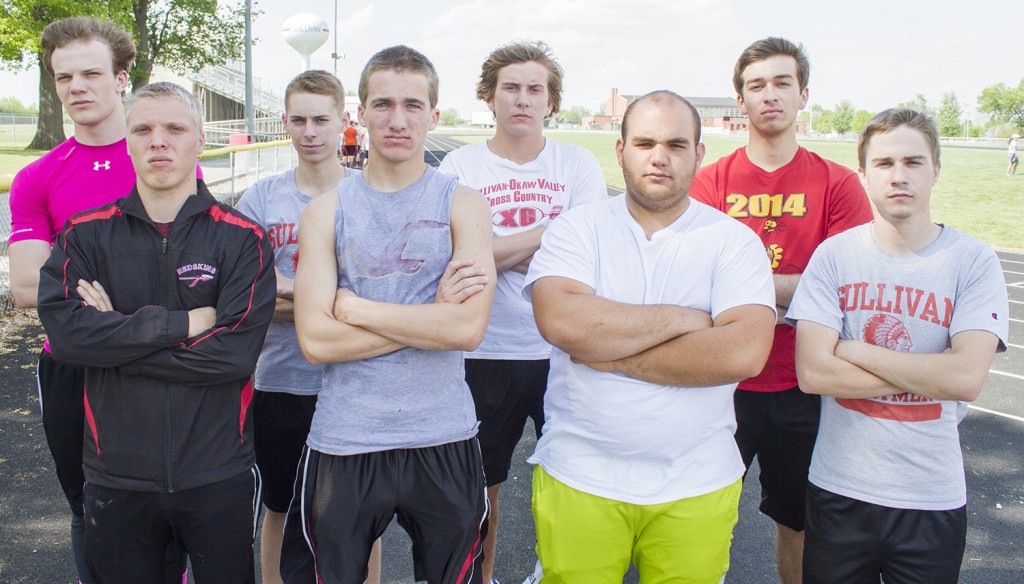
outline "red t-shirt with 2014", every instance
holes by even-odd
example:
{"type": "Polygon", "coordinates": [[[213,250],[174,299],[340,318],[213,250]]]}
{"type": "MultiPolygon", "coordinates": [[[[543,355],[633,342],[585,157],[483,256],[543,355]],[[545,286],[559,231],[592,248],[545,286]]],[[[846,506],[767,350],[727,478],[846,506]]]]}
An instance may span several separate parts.
{"type": "MultiPolygon", "coordinates": [[[[761,238],[775,274],[798,274],[803,272],[815,249],[826,238],[871,220],[872,214],[867,196],[856,174],[846,167],[825,159],[801,147],[788,164],[772,172],[766,171],[750,162],[744,146],[699,171],[690,190],[692,198],[724,212],[748,226],[761,238]]],[[[760,374],[739,384],[738,389],[766,392],[784,391],[797,386],[795,367],[795,329],[785,324],[776,326],[773,346],[768,361],[760,374]]]]}

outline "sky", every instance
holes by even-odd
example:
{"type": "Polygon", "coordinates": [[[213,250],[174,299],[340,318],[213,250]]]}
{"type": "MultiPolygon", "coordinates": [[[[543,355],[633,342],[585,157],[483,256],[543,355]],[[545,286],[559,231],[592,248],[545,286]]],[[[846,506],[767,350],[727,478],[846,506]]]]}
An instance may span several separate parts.
{"type": "MultiPolygon", "coordinates": [[[[811,61],[810,101],[831,109],[841,98],[873,113],[924,93],[930,105],[937,106],[944,92],[955,91],[967,113],[976,111],[975,101],[983,88],[1001,82],[1015,87],[1024,77],[1024,16],[1006,0],[975,0],[969,3],[946,0],[863,0],[846,2],[794,0],[522,0],[337,0],[338,22],[324,46],[312,55],[311,67],[333,71],[332,53],[336,31],[338,52],[346,56],[337,62],[337,72],[348,90],[356,90],[359,72],[374,52],[395,44],[407,44],[431,58],[441,78],[440,108],[455,107],[465,114],[485,107],[475,100],[475,86],[483,60],[491,50],[514,39],[543,40],[550,45],[564,69],[563,110],[579,104],[594,112],[607,100],[613,87],[623,94],[641,94],[657,89],[670,89],[685,96],[734,97],[731,80],[732,68],[740,52],[753,41],[768,36],[781,36],[803,43],[811,61]]],[[[255,0],[255,9],[264,11],[254,22],[253,71],[262,86],[279,91],[301,70],[301,58],[283,39],[280,25],[291,15],[306,11],[332,23],[336,0],[255,0]]],[[[0,96],[14,96],[26,103],[38,101],[38,74],[31,70],[16,73],[0,72],[0,96]]]]}

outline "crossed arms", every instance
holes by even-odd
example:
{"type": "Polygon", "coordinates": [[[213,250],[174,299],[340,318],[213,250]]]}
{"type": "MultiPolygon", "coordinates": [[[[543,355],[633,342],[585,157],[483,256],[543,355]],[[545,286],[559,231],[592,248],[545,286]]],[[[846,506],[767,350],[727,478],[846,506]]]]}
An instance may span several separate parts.
{"type": "Polygon", "coordinates": [[[473,350],[483,339],[494,293],[495,272],[492,254],[490,213],[486,201],[477,191],[460,186],[456,190],[451,209],[452,259],[473,261],[468,268],[464,261],[450,263],[440,284],[434,304],[399,304],[362,299],[350,290],[337,288],[337,266],[334,231],[336,197],[320,197],[311,202],[303,213],[299,247],[302,253],[295,279],[295,321],[300,346],[306,359],[313,364],[367,359],[408,347],[430,350],[473,350]],[[456,293],[462,299],[458,304],[444,300],[450,283],[461,280],[468,269],[482,270],[484,281],[476,280],[456,293]]]}
{"type": "Polygon", "coordinates": [[[575,280],[556,276],[546,276],[534,282],[532,294],[535,317],[542,336],[549,342],[569,354],[574,361],[603,372],[615,372],[655,384],[690,387],[714,386],[736,382],[757,375],[765,363],[772,344],[775,316],[770,307],[756,304],[742,305],[724,311],[714,319],[705,311],[672,305],[634,305],[617,302],[596,296],[592,288],[575,280]]]}
{"type": "Polygon", "coordinates": [[[980,393],[999,342],[995,333],[979,330],[966,330],[951,336],[951,348],[942,353],[912,353],[893,350],[860,341],[840,340],[838,331],[813,321],[801,320],[797,322],[796,343],[796,368],[800,387],[804,392],[846,398],[868,398],[906,392],[937,400],[973,401],[980,393]]]}

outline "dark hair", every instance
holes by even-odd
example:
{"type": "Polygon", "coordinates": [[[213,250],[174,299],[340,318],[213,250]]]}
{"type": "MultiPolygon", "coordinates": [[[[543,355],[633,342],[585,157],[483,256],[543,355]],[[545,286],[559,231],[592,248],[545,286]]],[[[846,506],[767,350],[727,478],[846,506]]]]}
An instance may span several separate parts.
{"type": "Polygon", "coordinates": [[[744,83],[743,73],[750,64],[765,60],[771,57],[780,55],[792,57],[796,62],[799,87],[801,91],[807,88],[809,80],[810,64],[802,44],[794,43],[786,39],[778,37],[769,37],[753,43],[742,52],[734,67],[733,80],[734,88],[738,95],[742,95],[744,83]]]}
{"type": "Polygon", "coordinates": [[[940,152],[939,133],[935,120],[926,114],[907,108],[892,108],[883,111],[874,116],[864,127],[861,132],[858,143],[858,163],[861,170],[866,168],[867,149],[871,140],[876,134],[887,133],[901,126],[906,126],[922,133],[929,145],[935,166],[940,164],[940,152]]]}
{"type": "Polygon", "coordinates": [[[627,123],[634,107],[643,102],[650,100],[657,102],[666,98],[675,100],[685,104],[690,111],[695,125],[695,137],[694,144],[700,144],[702,128],[700,115],[696,108],[686,99],[674,92],[667,90],[657,90],[645,94],[629,104],[624,112],[621,124],[621,135],[624,142],[627,137],[627,123]]]}
{"type": "Polygon", "coordinates": [[[361,104],[365,107],[369,90],[368,83],[370,76],[374,73],[380,71],[392,71],[398,73],[412,73],[424,75],[428,81],[429,104],[432,109],[437,106],[439,91],[439,80],[435,68],[429,59],[421,53],[404,45],[398,45],[381,50],[368,61],[361,74],[358,91],[361,104]]]}
{"type": "Polygon", "coordinates": [[[551,114],[557,113],[560,109],[563,76],[564,72],[548,45],[541,41],[532,42],[528,41],[515,41],[494,50],[483,63],[480,77],[476,91],[477,98],[485,102],[493,101],[497,88],[498,76],[501,69],[509,65],[530,62],[535,62],[545,67],[548,73],[548,94],[552,107],[551,114]]]}
{"type": "Polygon", "coordinates": [[[41,50],[44,67],[53,76],[52,56],[55,50],[75,41],[95,39],[108,45],[112,55],[112,69],[115,74],[121,71],[127,71],[135,59],[136,51],[131,35],[121,27],[111,22],[89,17],[78,16],[67,18],[52,22],[45,27],[41,35],[41,50]]]}
{"type": "Polygon", "coordinates": [[[326,96],[334,98],[339,112],[344,110],[345,104],[345,92],[342,84],[338,78],[329,72],[321,70],[310,70],[299,74],[288,83],[285,92],[285,104],[287,109],[289,97],[295,93],[307,93],[326,96]]]}

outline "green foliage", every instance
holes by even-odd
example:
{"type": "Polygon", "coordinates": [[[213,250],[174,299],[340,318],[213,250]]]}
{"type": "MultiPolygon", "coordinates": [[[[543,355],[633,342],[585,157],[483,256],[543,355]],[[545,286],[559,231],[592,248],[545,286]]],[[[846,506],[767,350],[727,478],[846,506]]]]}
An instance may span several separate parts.
{"type": "Polygon", "coordinates": [[[582,105],[576,105],[567,110],[563,110],[557,114],[557,118],[561,121],[573,124],[580,124],[584,116],[590,115],[590,111],[582,105]]]}
{"type": "Polygon", "coordinates": [[[832,124],[833,130],[839,134],[845,134],[851,132],[853,126],[853,122],[855,111],[853,104],[844,99],[837,104],[832,118],[832,124]]]}
{"type": "Polygon", "coordinates": [[[27,106],[23,104],[20,100],[14,97],[2,97],[0,100],[0,112],[8,113],[27,114],[34,114],[38,113],[38,106],[34,103],[27,106]]]}
{"type": "Polygon", "coordinates": [[[919,93],[912,100],[898,103],[896,107],[902,107],[911,109],[921,113],[925,113],[931,115],[935,114],[934,109],[929,106],[926,98],[923,94],[919,93]]]}
{"type": "Polygon", "coordinates": [[[963,111],[959,100],[954,92],[945,92],[943,96],[936,118],[941,136],[949,137],[956,136],[962,136],[964,128],[961,122],[963,111]]]}
{"type": "Polygon", "coordinates": [[[240,58],[244,51],[244,3],[237,0],[226,2],[210,0],[110,0],[112,13],[131,17],[124,23],[136,40],[137,55],[136,62],[128,73],[134,90],[148,83],[154,65],[158,64],[180,73],[240,58]]]}
{"type": "Polygon", "coordinates": [[[36,64],[35,55],[39,52],[40,34],[47,24],[56,20],[70,16],[87,15],[102,17],[108,13],[107,3],[96,0],[0,0],[0,67],[13,70],[26,69],[36,64]]]}
{"type": "Polygon", "coordinates": [[[860,109],[855,112],[852,122],[852,130],[858,134],[866,124],[870,121],[874,114],[864,109],[860,109]]]}
{"type": "Polygon", "coordinates": [[[1003,83],[993,85],[984,89],[978,98],[979,111],[990,114],[993,122],[1012,124],[1018,133],[1024,130],[1024,78],[1017,87],[1010,87],[1003,83]]]}
{"type": "Polygon", "coordinates": [[[460,118],[458,110],[455,108],[447,108],[441,112],[440,119],[440,124],[443,126],[452,127],[462,125],[465,121],[460,118]]]}
{"type": "Polygon", "coordinates": [[[822,109],[814,118],[813,124],[814,126],[814,131],[823,134],[829,134],[833,132],[833,121],[834,115],[832,111],[827,109],[822,109]]]}

